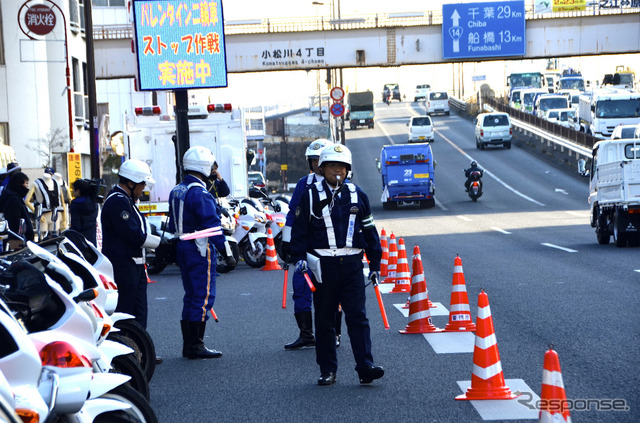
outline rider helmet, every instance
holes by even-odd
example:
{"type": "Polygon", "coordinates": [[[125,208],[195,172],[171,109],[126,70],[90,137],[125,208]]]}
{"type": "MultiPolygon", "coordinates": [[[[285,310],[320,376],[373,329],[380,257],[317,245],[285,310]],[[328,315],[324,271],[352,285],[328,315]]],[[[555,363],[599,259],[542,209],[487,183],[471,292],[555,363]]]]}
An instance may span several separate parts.
{"type": "Polygon", "coordinates": [[[152,184],[156,181],[153,180],[150,168],[146,163],[140,160],[136,159],[129,159],[123,163],[120,167],[118,174],[120,178],[125,178],[135,183],[141,183],[152,184]]]}
{"type": "Polygon", "coordinates": [[[351,171],[352,160],[352,156],[350,150],[345,146],[341,144],[336,144],[333,146],[329,146],[325,148],[321,151],[318,165],[322,167],[323,163],[330,162],[338,162],[343,163],[347,165],[347,172],[351,171]]]}
{"type": "Polygon", "coordinates": [[[476,161],[472,161],[470,164],[470,167],[477,167],[477,163],[476,161]]]}
{"type": "Polygon", "coordinates": [[[210,174],[215,158],[213,153],[205,147],[201,146],[195,146],[188,149],[183,156],[183,166],[185,171],[194,171],[206,177],[210,174]]]}

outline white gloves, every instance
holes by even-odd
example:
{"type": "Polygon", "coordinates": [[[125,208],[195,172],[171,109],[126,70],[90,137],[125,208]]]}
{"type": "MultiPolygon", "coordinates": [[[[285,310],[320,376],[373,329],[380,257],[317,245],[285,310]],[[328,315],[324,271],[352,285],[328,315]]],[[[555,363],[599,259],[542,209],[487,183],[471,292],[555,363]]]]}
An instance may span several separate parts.
{"type": "Polygon", "coordinates": [[[370,271],[368,278],[369,281],[373,282],[375,278],[376,283],[377,281],[378,283],[380,276],[380,272],[378,271],[370,271]]]}

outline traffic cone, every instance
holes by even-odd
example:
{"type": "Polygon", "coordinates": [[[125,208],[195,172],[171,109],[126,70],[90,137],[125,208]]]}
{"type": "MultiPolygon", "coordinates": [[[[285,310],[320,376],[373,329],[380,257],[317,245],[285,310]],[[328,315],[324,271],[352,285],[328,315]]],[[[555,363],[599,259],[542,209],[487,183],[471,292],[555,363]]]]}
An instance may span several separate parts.
{"type": "Polygon", "coordinates": [[[420,252],[419,247],[415,245],[412,264],[413,270],[413,274],[411,286],[411,290],[409,312],[409,322],[405,329],[398,331],[403,334],[414,333],[427,333],[442,332],[443,330],[436,327],[432,324],[429,306],[430,302],[428,298],[427,286],[424,278],[420,252]]]}
{"type": "Polygon", "coordinates": [[[544,357],[543,374],[541,396],[539,422],[544,423],[561,422],[570,423],[571,421],[569,409],[566,406],[566,397],[558,355],[551,345],[544,357]]]}
{"type": "Polygon", "coordinates": [[[369,260],[366,255],[366,253],[363,253],[363,257],[361,261],[362,261],[364,267],[364,265],[370,266],[369,265],[369,260]]]}
{"type": "Polygon", "coordinates": [[[272,231],[269,227],[268,232],[267,240],[266,261],[265,266],[261,270],[265,271],[268,270],[282,270],[282,268],[279,264],[274,242],[273,239],[272,231]]]}
{"type": "Polygon", "coordinates": [[[490,400],[513,399],[518,396],[512,394],[510,388],[506,386],[501,364],[500,357],[487,294],[482,290],[479,295],[478,302],[477,328],[473,358],[473,369],[471,379],[471,385],[463,395],[457,396],[455,400],[490,400]]]}
{"type": "Polygon", "coordinates": [[[411,281],[412,283],[411,274],[409,268],[405,245],[403,238],[399,239],[398,257],[397,272],[396,271],[395,285],[391,291],[391,293],[409,292],[411,291],[411,281]]]}
{"type": "Polygon", "coordinates": [[[394,283],[395,279],[397,263],[397,257],[398,255],[395,234],[391,233],[389,243],[389,259],[387,276],[382,283],[394,283]]]}
{"type": "MultiPolygon", "coordinates": [[[[417,245],[414,248],[412,260],[412,269],[411,286],[413,292],[413,283],[420,282],[424,281],[425,285],[426,298],[429,308],[436,308],[436,306],[430,301],[428,293],[428,288],[426,284],[426,280],[424,274],[420,251],[417,245]]],[[[411,294],[406,303],[401,309],[409,309],[411,301],[411,294]]]]}
{"type": "Polygon", "coordinates": [[[445,327],[445,332],[472,331],[476,331],[476,326],[473,322],[471,317],[468,298],[460,256],[456,256],[454,263],[454,272],[453,276],[451,298],[450,303],[449,322],[445,327]]]}
{"type": "Polygon", "coordinates": [[[153,283],[157,283],[157,281],[153,280],[150,279],[149,276],[147,269],[147,265],[145,264],[144,266],[145,274],[147,281],[148,284],[153,283]]]}
{"type": "Polygon", "coordinates": [[[387,238],[385,229],[383,227],[381,230],[381,242],[382,254],[380,264],[380,277],[385,278],[388,274],[388,265],[389,251],[387,238]]]}

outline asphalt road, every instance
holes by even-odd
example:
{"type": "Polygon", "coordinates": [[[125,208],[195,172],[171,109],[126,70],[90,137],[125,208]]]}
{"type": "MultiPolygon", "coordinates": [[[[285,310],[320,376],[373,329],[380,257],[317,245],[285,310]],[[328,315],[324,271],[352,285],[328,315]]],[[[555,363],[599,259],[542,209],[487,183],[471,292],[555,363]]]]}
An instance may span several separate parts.
{"type": "Polygon", "coordinates": [[[434,117],[436,138],[432,146],[436,160],[436,208],[424,210],[409,206],[385,212],[380,204],[381,183],[374,161],[384,144],[407,142],[406,123],[410,115],[424,113],[424,107],[415,103],[377,104],[375,129],[347,130],[347,143],[354,155],[354,181],[369,194],[377,227],[404,239],[410,255],[415,244],[420,248],[431,301],[441,304],[431,314],[435,326],[446,326],[455,256],[461,256],[472,316],[476,318],[478,295],[483,288],[488,295],[505,379],[512,390],[523,394],[512,401],[455,401],[471,378],[474,355],[470,352],[442,352],[447,350],[473,350],[474,339],[463,334],[402,335],[398,331],[406,326],[407,318],[394,304],[405,304],[408,294],[383,294],[391,330],[384,329],[372,287],[369,292],[367,308],[372,330],[373,355],[376,363],[385,367],[386,377],[367,386],[359,386],[346,328],[339,354],[338,384],[326,388],[315,385],[319,372],[313,349],[286,352],[282,347],[297,336],[290,285],[287,310],[281,308],[283,272],[254,270],[241,262],[233,272],[219,276],[215,309],[221,321],[208,323],[206,344],[223,352],[221,359],[199,361],[182,359],[180,327],[182,289],[178,269],[170,266],[149,285],[149,330],[165,363],[157,367],[151,386],[151,400],[161,422],[330,422],[438,422],[529,421],[537,419],[535,402],[541,391],[543,359],[550,343],[558,353],[567,395],[576,409],[570,412],[574,422],[640,422],[639,303],[640,264],[637,249],[598,245],[588,217],[588,181],[536,158],[514,142],[512,149],[476,150],[472,123],[455,115],[434,117]],[[476,204],[464,193],[464,170],[473,158],[485,169],[484,194],[476,204]],[[624,411],[597,411],[618,398],[624,411]]]}

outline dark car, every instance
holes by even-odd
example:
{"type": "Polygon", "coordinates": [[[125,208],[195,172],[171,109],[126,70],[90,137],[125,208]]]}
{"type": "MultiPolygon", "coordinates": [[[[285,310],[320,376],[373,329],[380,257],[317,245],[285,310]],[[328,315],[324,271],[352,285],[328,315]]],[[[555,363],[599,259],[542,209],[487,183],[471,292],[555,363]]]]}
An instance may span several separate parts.
{"type": "Polygon", "coordinates": [[[401,96],[399,86],[398,84],[385,84],[383,91],[382,97],[384,102],[384,100],[386,95],[388,95],[389,91],[391,91],[391,99],[401,101],[401,96]]]}
{"type": "Polygon", "coordinates": [[[266,184],[266,180],[261,172],[253,171],[248,171],[248,178],[249,186],[257,188],[264,193],[267,194],[266,184]]]}

